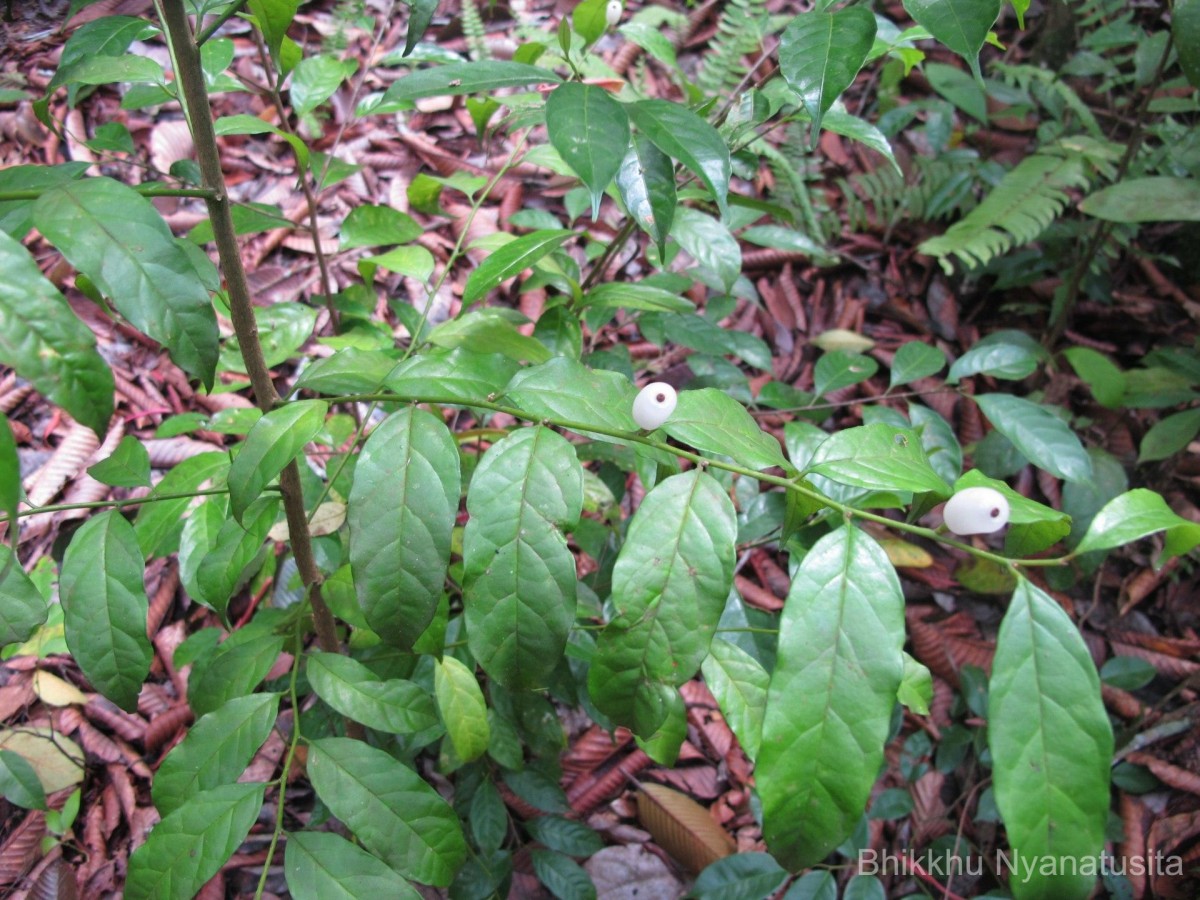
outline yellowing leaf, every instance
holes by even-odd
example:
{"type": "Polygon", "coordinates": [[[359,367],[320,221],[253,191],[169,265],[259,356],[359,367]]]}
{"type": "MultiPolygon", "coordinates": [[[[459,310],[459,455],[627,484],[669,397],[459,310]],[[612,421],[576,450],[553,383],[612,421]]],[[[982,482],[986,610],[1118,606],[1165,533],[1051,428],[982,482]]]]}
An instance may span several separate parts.
{"type": "Polygon", "coordinates": [[[927,568],[933,565],[933,559],[930,553],[924,549],[916,545],[898,538],[885,538],[879,541],[889,560],[894,566],[904,568],[927,568]]]}
{"type": "Polygon", "coordinates": [[[84,771],[79,761],[86,757],[79,744],[45,726],[23,726],[20,730],[0,729],[0,749],[10,750],[24,757],[34,769],[46,793],[50,794],[73,786],[82,782],[84,771]]]}
{"type": "MultiPolygon", "coordinates": [[[[332,534],[338,530],[346,519],[346,504],[336,501],[331,501],[322,504],[315,510],[309,523],[311,536],[316,537],[332,534]]],[[[278,542],[285,542],[290,538],[287,521],[281,521],[274,524],[267,534],[270,540],[278,542]]]]}
{"type": "Polygon", "coordinates": [[[87,703],[88,697],[76,687],[63,679],[49,672],[38,670],[33,675],[32,685],[34,690],[40,698],[49,705],[61,707],[77,704],[81,705],[87,703]]]}
{"type": "Polygon", "coordinates": [[[845,329],[830,329],[815,337],[810,342],[826,352],[841,350],[854,353],[864,353],[875,347],[875,342],[871,339],[852,331],[845,329]]]}

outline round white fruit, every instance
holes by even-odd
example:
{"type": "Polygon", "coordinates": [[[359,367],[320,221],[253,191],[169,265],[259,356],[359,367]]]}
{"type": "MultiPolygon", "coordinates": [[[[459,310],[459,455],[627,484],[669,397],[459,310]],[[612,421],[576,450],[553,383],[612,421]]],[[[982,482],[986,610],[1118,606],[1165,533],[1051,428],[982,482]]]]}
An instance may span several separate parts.
{"type": "Polygon", "coordinates": [[[619,22],[622,14],[623,8],[621,0],[608,0],[606,7],[606,24],[609,29],[615,28],[619,22]]]}
{"type": "Polygon", "coordinates": [[[1010,512],[1009,503],[1003,494],[993,488],[978,486],[963,489],[954,494],[945,505],[943,514],[946,527],[952,532],[959,535],[988,534],[998,531],[1007,524],[1010,512]]]}
{"type": "Polygon", "coordinates": [[[633,402],[632,417],[640,429],[655,430],[665,423],[675,409],[677,400],[676,390],[670,385],[662,382],[655,382],[643,387],[633,402]]]}

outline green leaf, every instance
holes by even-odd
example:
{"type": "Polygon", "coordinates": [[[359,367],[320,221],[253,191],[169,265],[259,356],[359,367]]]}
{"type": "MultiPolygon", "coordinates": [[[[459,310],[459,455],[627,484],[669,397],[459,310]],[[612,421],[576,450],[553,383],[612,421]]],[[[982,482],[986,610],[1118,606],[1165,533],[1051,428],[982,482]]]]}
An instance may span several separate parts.
{"type": "Polygon", "coordinates": [[[410,8],[410,13],[404,48],[402,56],[408,57],[429,28],[437,9],[438,0],[406,0],[410,8]]]}
{"type": "Polygon", "coordinates": [[[130,900],[190,900],[221,868],[244,841],[261,810],[266,785],[261,783],[225,785],[196,795],[157,824],[144,843],[130,855],[124,897],[130,900]]]}
{"type": "Polygon", "coordinates": [[[596,888],[587,872],[568,857],[550,850],[535,849],[530,853],[535,874],[544,886],[559,900],[597,900],[596,888]]]}
{"type": "Polygon", "coordinates": [[[1186,221],[1200,221],[1200,182],[1196,178],[1157,176],[1127,179],[1090,194],[1079,203],[1079,209],[1088,215],[1111,222],[1127,223],[1186,221]]]}
{"type": "Polygon", "coordinates": [[[709,655],[702,664],[704,679],[712,692],[727,722],[750,759],[757,759],[761,743],[762,723],[765,710],[770,675],[756,659],[744,650],[717,636],[711,643],[709,655]]]}
{"type": "Polygon", "coordinates": [[[616,184],[625,208],[640,228],[653,238],[661,251],[671,230],[678,205],[674,168],[669,157],[644,135],[636,134],[616,176],[616,184]]]}
{"type": "MultiPolygon", "coordinates": [[[[1004,495],[1009,504],[1009,527],[1005,539],[1005,551],[1012,556],[1031,555],[1047,548],[1065,537],[1071,531],[1071,520],[1068,515],[1025,497],[1002,481],[988,477],[979,470],[975,469],[964,474],[955,481],[953,490],[957,492],[966,488],[979,486],[991,488],[1004,495]]],[[[1072,485],[1081,484],[1073,481],[1072,485]]]]}
{"type": "Polygon", "coordinates": [[[201,380],[208,389],[212,387],[218,353],[218,329],[210,298],[189,255],[173,235],[151,202],[125,185],[103,176],[60,185],[43,194],[34,207],[34,223],[75,268],[87,276],[134,326],[165,346],[181,368],[201,380]]]}
{"type": "Polygon", "coordinates": [[[954,384],[971,375],[980,374],[1008,380],[1019,380],[1029,376],[1046,357],[1046,353],[1036,341],[1025,332],[1016,330],[1002,330],[989,335],[981,340],[954,362],[947,377],[947,383],[954,384]]]}
{"type": "Polygon", "coordinates": [[[457,757],[464,762],[475,760],[487,751],[490,738],[486,703],[474,672],[453,656],[446,655],[439,661],[435,661],[434,685],[438,708],[457,757]]]}
{"type": "Polygon", "coordinates": [[[863,382],[873,376],[878,369],[878,362],[872,357],[845,350],[833,350],[822,355],[814,368],[814,391],[817,396],[823,396],[831,392],[863,382]]]}
{"type": "Polygon", "coordinates": [[[382,680],[364,665],[344,655],[323,653],[309,653],[306,674],[315,692],[336,711],[375,730],[393,734],[415,734],[438,725],[437,715],[428,692],[414,682],[401,679],[382,680]]]}
{"type": "MultiPolygon", "coordinates": [[[[457,402],[470,403],[501,393],[520,366],[507,354],[478,352],[461,346],[447,353],[428,353],[412,358],[397,366],[385,379],[385,386],[402,397],[432,399],[449,403],[457,402]]],[[[486,341],[480,340],[479,345],[486,346],[486,341]]],[[[517,337],[525,337],[513,331],[517,337]]]]}
{"type": "Polygon", "coordinates": [[[268,737],[276,720],[280,694],[264,693],[237,698],[202,717],[189,728],[183,741],[166,756],[155,774],[152,789],[153,802],[163,816],[170,815],[197,794],[227,784],[235,783],[268,737]]]}
{"type": "Polygon", "coordinates": [[[603,841],[597,832],[582,822],[553,815],[534,817],[524,822],[524,827],[535,840],[551,849],[569,856],[582,857],[589,857],[603,849],[604,845],[603,841]]]}
{"type": "Polygon", "coordinates": [[[307,146],[299,136],[284,130],[278,126],[250,114],[238,114],[219,118],[214,124],[216,136],[274,134],[289,144],[303,168],[308,166],[310,155],[307,146]]]}
{"type": "Polygon", "coordinates": [[[47,601],[20,565],[13,557],[12,552],[7,546],[0,544],[0,573],[4,573],[0,581],[0,648],[27,641],[46,620],[49,610],[47,601]]]}
{"type": "Polygon", "coordinates": [[[143,558],[132,526],[116,511],[108,511],[90,519],[74,534],[64,557],[60,579],[60,592],[67,644],[85,676],[99,692],[127,711],[135,710],[142,683],[147,678],[154,653],[146,633],[148,601],[145,591],[143,558]]]}
{"type": "MultiPolygon", "coordinates": [[[[822,125],[827,130],[859,142],[875,151],[888,160],[897,174],[903,174],[890,143],[882,131],[874,125],[846,111],[841,101],[835,103],[825,114],[822,119],[822,125]]],[[[822,248],[823,253],[815,254],[818,260],[831,254],[822,248]]]]}
{"type": "MultiPolygon", "coordinates": [[[[564,420],[584,426],[589,425],[620,431],[634,432],[638,429],[631,416],[632,406],[637,390],[628,379],[616,372],[590,369],[577,361],[564,357],[557,357],[547,362],[518,371],[505,389],[504,395],[517,407],[535,416],[564,420]]],[[[578,428],[579,432],[599,440],[620,442],[620,439],[578,428]]]]}
{"type": "Polygon", "coordinates": [[[278,515],[280,500],[275,495],[256,500],[246,511],[242,522],[232,519],[223,522],[211,549],[200,562],[196,574],[197,585],[201,592],[199,599],[224,616],[232,597],[248,575],[278,515]]]}
{"type": "Polygon", "coordinates": [[[764,837],[774,856],[793,871],[819,862],[851,834],[863,814],[883,761],[883,748],[889,733],[892,712],[903,675],[904,601],[895,572],[880,545],[855,527],[843,526],[820,540],[805,556],[795,576],[781,618],[777,663],[771,680],[763,726],[762,748],[756,766],[756,781],[763,804],[764,837]]]}
{"type": "Polygon", "coordinates": [[[140,441],[131,435],[125,435],[111,455],[88,468],[89,475],[104,484],[123,487],[151,486],[150,460],[148,452],[140,441]]]}
{"type": "Polygon", "coordinates": [[[342,249],[351,249],[409,243],[419,237],[424,231],[421,225],[405,213],[391,207],[366,204],[354,208],[342,223],[340,235],[340,245],[342,249]]]}
{"type": "Polygon", "coordinates": [[[387,643],[408,650],[432,621],[443,592],[460,494],[459,452],[447,427],[438,417],[419,409],[407,408],[394,413],[369,436],[358,459],[348,505],[349,554],[358,601],[371,628],[387,643]]]}
{"type": "MultiPolygon", "coordinates": [[[[597,216],[601,199],[605,190],[618,172],[629,146],[630,131],[628,116],[623,106],[602,88],[577,82],[569,82],[559,86],[547,97],[545,106],[546,124],[549,140],[563,159],[580,178],[591,193],[593,219],[597,216]]],[[[607,0],[595,0],[601,12],[601,25],[607,0]]]]}
{"type": "Polygon", "coordinates": [[[929,715],[933,694],[932,674],[927,667],[905,652],[903,678],[897,694],[898,701],[911,711],[919,715],[929,715]]]}
{"type": "MultiPolygon", "coordinates": [[[[0,192],[27,190],[41,191],[67,181],[84,177],[90,165],[83,162],[70,162],[54,166],[42,165],[16,165],[0,170],[0,192]]],[[[0,201],[0,229],[18,241],[22,240],[32,227],[32,214],[33,200],[16,200],[12,201],[0,201]]]]}
{"type": "Polygon", "coordinates": [[[35,770],[23,756],[11,750],[0,748],[0,795],[12,804],[27,809],[47,810],[47,806],[44,788],[35,770]]]}
{"type": "Polygon", "coordinates": [[[165,556],[177,549],[179,529],[194,498],[190,495],[207,482],[219,480],[229,465],[228,455],[222,452],[200,453],[182,461],[168,472],[149,495],[149,500],[140,507],[135,523],[135,529],[144,557],[165,556]],[[159,499],[166,496],[177,497],[169,500],[159,499]]]}
{"type": "Polygon", "coordinates": [[[982,79],[978,57],[989,31],[999,15],[1003,0],[904,0],[904,7],[916,22],[927,30],[936,39],[966,60],[977,81],[982,79]]]}
{"type": "Polygon", "coordinates": [[[662,428],[673,438],[698,449],[731,457],[741,464],[760,470],[778,466],[786,466],[786,462],[777,440],[762,430],[742,405],[717,388],[706,388],[699,390],[679,392],[676,410],[662,428]]]}
{"type": "Polygon", "coordinates": [[[617,724],[629,725],[643,740],[651,737],[666,721],[679,694],[674,688],[692,677],[706,656],[731,587],[735,557],[736,518],[732,503],[717,481],[702,471],[695,470],[667,478],[648,493],[628,526],[626,540],[618,556],[612,576],[613,617],[600,635],[588,678],[588,691],[597,707],[617,724]]]}
{"type": "Polygon", "coordinates": [[[869,425],[845,428],[829,436],[816,450],[805,469],[807,473],[818,474],[843,484],[881,491],[910,491],[914,493],[931,492],[942,497],[949,494],[946,483],[930,465],[916,432],[879,423],[869,425]]]}
{"type": "MultiPolygon", "coordinates": [[[[18,509],[21,497],[21,477],[20,464],[15,439],[6,415],[0,412],[0,509],[5,515],[6,531],[13,536],[14,546],[18,533],[18,509]]],[[[7,560],[0,568],[0,585],[10,570],[7,560]]]]}
{"type": "Polygon", "coordinates": [[[1200,409],[1190,409],[1169,416],[1155,423],[1144,436],[1139,449],[1138,463],[1165,459],[1186,448],[1200,431],[1200,409]]]}
{"type": "Polygon", "coordinates": [[[1176,0],[1172,10],[1171,28],[1174,45],[1179,55],[1180,66],[1189,83],[1194,87],[1200,87],[1200,3],[1195,0],[1176,0]]]}
{"type": "Polygon", "coordinates": [[[546,427],[521,428],[492,446],[482,457],[473,476],[467,496],[468,521],[463,538],[463,590],[469,649],[490,677],[510,689],[542,687],[565,651],[567,635],[575,619],[576,575],[574,559],[559,528],[572,528],[581,514],[583,499],[582,470],[571,443],[546,427]]]}
{"type": "Polygon", "coordinates": [[[452,63],[414,72],[394,82],[384,94],[381,111],[389,109],[389,104],[434,96],[486,93],[505,87],[527,87],[547,83],[558,83],[563,80],[550,70],[515,62],[494,60],[481,60],[470,62],[452,63]]]}
{"type": "Polygon", "coordinates": [[[188,702],[197,716],[203,716],[224,706],[233,699],[252,693],[274,665],[281,653],[285,638],[263,628],[253,629],[247,626],[233,634],[195,666],[188,682],[188,702]]]}
{"type": "Polygon", "coordinates": [[[1107,408],[1115,409],[1120,407],[1125,393],[1126,380],[1123,371],[1106,356],[1090,348],[1084,347],[1071,347],[1063,352],[1078,377],[1087,384],[1098,403],[1107,408]]]}
{"type": "Polygon", "coordinates": [[[641,283],[622,283],[610,282],[593,287],[584,297],[583,306],[588,308],[635,309],[656,312],[666,312],[689,314],[695,311],[694,303],[671,291],[653,285],[641,283]]]}
{"type": "Polygon", "coordinates": [[[506,279],[518,275],[577,234],[573,231],[557,229],[536,231],[513,240],[491,253],[468,277],[463,294],[463,304],[470,305],[483,298],[494,288],[506,279]]]}
{"type": "Polygon", "coordinates": [[[286,33],[294,18],[299,5],[299,0],[249,0],[248,6],[255,19],[274,60],[282,73],[286,75],[287,67],[284,60],[284,43],[287,38],[286,33]]]}
{"type": "Polygon", "coordinates": [[[337,834],[305,831],[288,833],[284,860],[285,874],[290,893],[294,900],[401,900],[420,900],[422,895],[396,872],[380,860],[337,834]]]}
{"type": "Polygon", "coordinates": [[[1157,677],[1157,669],[1149,662],[1141,658],[1129,656],[1115,656],[1106,661],[1100,671],[1100,677],[1105,684],[1125,690],[1134,691],[1146,686],[1157,677]]]}
{"type": "Polygon", "coordinates": [[[123,55],[118,57],[98,56],[82,60],[65,70],[62,82],[71,85],[100,85],[120,83],[151,83],[165,86],[167,83],[162,65],[151,58],[133,55],[123,55]]]}
{"type": "Polygon", "coordinates": [[[403,876],[425,884],[448,887],[466,855],[467,848],[457,816],[443,798],[416,773],[384,751],[348,738],[327,738],[311,742],[307,771],[318,796],[367,848],[403,876]]]}
{"type": "Polygon", "coordinates": [[[251,428],[240,451],[233,460],[228,475],[231,509],[236,520],[241,521],[248,507],[261,495],[267,484],[303,451],[304,446],[318,434],[324,425],[329,404],[319,400],[297,400],[264,414],[251,428]]]}
{"type": "Polygon", "coordinates": [[[44,276],[26,249],[6,232],[0,230],[0,270],[6,274],[0,281],[0,363],[11,368],[21,377],[29,380],[38,393],[102,436],[112,415],[114,386],[112,372],[97,351],[94,335],[75,315],[62,295],[44,276]]]}
{"type": "Polygon", "coordinates": [[[584,0],[575,7],[572,13],[572,23],[577,34],[583,38],[585,47],[590,46],[604,34],[607,28],[606,15],[607,0],[584,0]]]}
{"type": "Polygon", "coordinates": [[[866,59],[874,41],[877,26],[873,13],[865,7],[855,6],[832,12],[813,11],[795,16],[780,37],[779,62],[781,74],[800,99],[813,122],[812,143],[815,147],[823,117],[841,93],[851,85],[866,59]]]}
{"type": "Polygon", "coordinates": [[[700,211],[687,207],[680,207],[676,212],[670,234],[698,263],[716,275],[725,291],[730,291],[741,273],[742,257],[739,244],[727,227],[715,218],[700,211]]]}
{"type": "Polygon", "coordinates": [[[105,16],[81,25],[73,31],[63,48],[56,71],[46,88],[48,94],[61,85],[70,83],[73,79],[73,69],[79,65],[100,57],[113,58],[123,56],[134,41],[147,39],[159,30],[145,19],[127,16],[105,16]]]}
{"type": "Polygon", "coordinates": [[[677,160],[698,176],[711,193],[723,217],[727,211],[727,194],[732,171],[729,150],[719,132],[703,119],[682,105],[668,101],[655,99],[636,102],[627,106],[628,115],[640,132],[666,155],[677,160]]]}
{"type": "Polygon", "coordinates": [[[924,65],[923,70],[933,89],[960,110],[985,126],[988,124],[987,97],[985,90],[971,75],[956,66],[941,63],[929,62],[924,65]]]}
{"type": "Polygon", "coordinates": [[[1157,492],[1139,488],[1123,493],[1109,502],[1096,514],[1075,552],[1081,554],[1098,550],[1107,550],[1133,542],[1159,531],[1167,531],[1162,561],[1187,552],[1200,542],[1200,526],[1175,514],[1157,492]]]}
{"type": "Polygon", "coordinates": [[[302,373],[293,384],[293,391],[307,390],[332,395],[338,395],[374,392],[382,386],[385,379],[396,367],[396,360],[384,350],[364,350],[350,346],[337,351],[329,357],[313,361],[302,373]]]}
{"type": "Polygon", "coordinates": [[[320,54],[302,59],[293,69],[289,92],[294,113],[302,116],[314,110],[332,96],[346,79],[358,69],[358,61],[353,59],[341,60],[330,54],[320,54]]]}
{"type": "Polygon", "coordinates": [[[945,367],[946,361],[944,353],[936,347],[917,341],[909,341],[901,346],[896,353],[891,366],[889,387],[893,388],[907,384],[938,373],[945,367]]]}
{"type": "Polygon", "coordinates": [[[1078,438],[1063,421],[1043,407],[1026,399],[1004,394],[983,394],[973,398],[995,429],[1011,441],[1031,463],[1064,480],[1071,481],[1085,480],[1091,477],[1091,462],[1078,438]]]}
{"type": "Polygon", "coordinates": [[[939,414],[928,408],[914,403],[909,403],[909,416],[915,428],[921,436],[921,442],[931,465],[948,484],[952,484],[959,476],[962,469],[963,455],[952,427],[939,414]]]}
{"type": "Polygon", "coordinates": [[[789,875],[767,852],[734,853],[710,864],[700,873],[690,895],[698,900],[758,900],[773,896],[789,875]]]}
{"type": "MultiPolygon", "coordinates": [[[[1027,858],[1083,861],[1096,858],[1104,848],[1109,801],[1109,774],[1113,750],[1113,735],[1101,696],[1099,677],[1086,646],[1075,625],[1054,599],[1021,578],[1000,627],[988,694],[988,741],[993,760],[994,793],[1013,851],[1027,858]]],[[[1017,899],[1040,898],[1047,900],[1083,900],[1091,893],[1096,876],[1077,873],[1065,863],[1044,874],[1041,866],[1028,873],[1013,866],[1009,885],[1017,899]]]]}

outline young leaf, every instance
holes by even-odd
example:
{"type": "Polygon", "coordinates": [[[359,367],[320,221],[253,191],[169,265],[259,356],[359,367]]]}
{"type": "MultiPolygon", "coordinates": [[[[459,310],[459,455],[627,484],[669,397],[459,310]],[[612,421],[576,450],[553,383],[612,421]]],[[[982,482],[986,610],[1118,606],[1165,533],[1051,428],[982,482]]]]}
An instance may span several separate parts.
{"type": "Polygon", "coordinates": [[[0,580],[0,648],[26,641],[46,619],[48,612],[47,600],[13,557],[12,552],[7,546],[0,544],[0,573],[5,573],[0,580]]]}
{"type": "MultiPolygon", "coordinates": [[[[1100,692],[1099,675],[1079,631],[1055,600],[1022,578],[1001,624],[988,692],[988,741],[992,756],[996,798],[1013,851],[1029,859],[1092,860],[1103,851],[1109,801],[1109,776],[1114,740],[1100,692]]],[[[1064,865],[1049,873],[1042,866],[1026,873],[1013,866],[1009,885],[1019,900],[1028,898],[1083,899],[1090,895],[1096,878],[1064,865]]]]}
{"type": "Polygon", "coordinates": [[[200,592],[200,599],[223,616],[234,594],[248,574],[262,548],[268,533],[277,518],[280,502],[278,497],[268,496],[255,501],[246,512],[243,524],[231,518],[222,524],[211,549],[200,561],[196,571],[196,585],[200,592]]]}
{"type": "Polygon", "coordinates": [[[723,715],[749,758],[753,760],[758,757],[761,741],[762,724],[766,703],[770,675],[757,660],[744,650],[717,636],[712,642],[709,654],[701,665],[704,678],[717,701],[723,715]]]}
{"type": "Polygon", "coordinates": [[[308,773],[318,796],[367,848],[403,876],[425,884],[448,887],[466,855],[467,848],[457,816],[444,799],[415,772],[384,751],[355,740],[335,737],[310,742],[308,773]]]}
{"type": "Polygon", "coordinates": [[[663,428],[670,436],[697,449],[729,456],[741,463],[757,469],[785,466],[786,462],[778,443],[772,436],[764,432],[741,404],[722,391],[714,388],[680,392],[676,409],[663,428]]]}
{"type": "Polygon", "coordinates": [[[843,429],[829,436],[816,450],[805,469],[806,473],[822,475],[840,483],[874,490],[891,491],[931,492],[943,496],[949,493],[946,483],[930,465],[916,433],[909,429],[896,428],[880,423],[843,429]]]}
{"type": "Polygon", "coordinates": [[[582,470],[571,443],[546,427],[537,426],[518,430],[492,446],[482,458],[472,478],[466,504],[471,517],[463,535],[465,616],[470,650],[490,677],[510,689],[542,687],[562,656],[575,615],[577,574],[573,557],[559,528],[572,528],[581,514],[583,499],[582,470]]]}
{"type": "Polygon", "coordinates": [[[1080,554],[1098,550],[1106,550],[1138,540],[1158,531],[1166,530],[1167,534],[1162,561],[1189,551],[1200,542],[1200,526],[1179,516],[1170,509],[1161,495],[1153,491],[1140,488],[1124,493],[1107,503],[1095,516],[1075,552],[1080,554]]]}
{"type": "Polygon", "coordinates": [[[87,276],[134,326],[165,346],[179,366],[211,388],[218,355],[218,328],[210,297],[183,245],[179,244],[152,203],[127,186],[104,176],[60,185],[42,195],[33,208],[35,225],[63,254],[74,267],[87,276]]]}
{"type": "Polygon", "coordinates": [[[889,387],[894,388],[938,373],[945,367],[946,361],[944,353],[936,347],[917,341],[909,341],[901,346],[893,359],[891,369],[889,387]]]}
{"type": "Polygon", "coordinates": [[[284,469],[323,428],[329,404],[319,400],[297,400],[266,413],[251,428],[240,451],[233,460],[228,476],[231,510],[235,518],[240,522],[249,506],[260,496],[266,485],[284,469]]]}
{"type": "MultiPolygon", "coordinates": [[[[504,397],[521,409],[536,416],[548,416],[581,424],[632,432],[638,430],[630,414],[637,391],[629,380],[616,372],[591,369],[572,359],[557,357],[548,362],[519,371],[505,388],[504,397]]],[[[605,441],[620,441],[618,439],[580,429],[580,433],[605,441]]]]}
{"type": "Polygon", "coordinates": [[[27,809],[47,810],[47,806],[44,788],[35,770],[23,756],[11,750],[0,748],[0,795],[12,804],[27,809]]]}
{"type": "MultiPolygon", "coordinates": [[[[114,385],[112,372],[97,351],[94,335],[75,315],[60,292],[45,278],[27,250],[6,232],[0,230],[0,270],[5,273],[0,282],[0,362],[31,382],[39,393],[100,435],[106,431],[112,414],[114,385]]],[[[8,483],[14,486],[20,485],[17,479],[8,483]]]]}
{"type": "Polygon", "coordinates": [[[474,673],[455,657],[446,654],[441,661],[435,661],[434,684],[438,708],[457,757],[464,762],[469,762],[479,757],[487,751],[490,736],[488,727],[486,702],[474,673]]]}
{"type": "Polygon", "coordinates": [[[933,693],[932,675],[927,667],[905,652],[904,657],[904,673],[897,697],[900,703],[918,715],[928,715],[933,693]]]}
{"type": "Polygon", "coordinates": [[[719,132],[696,114],[679,104],[664,100],[653,99],[627,105],[627,110],[631,119],[640,132],[666,155],[677,160],[697,175],[709,190],[724,217],[727,210],[727,196],[732,170],[729,150],[719,132]]]}
{"type": "Polygon", "coordinates": [[[935,38],[967,61],[976,80],[982,82],[978,56],[988,33],[1000,12],[1003,0],[904,0],[904,7],[918,24],[925,28],[935,38]]]}
{"type": "Polygon", "coordinates": [[[631,726],[641,738],[650,738],[663,724],[678,694],[674,688],[691,678],[704,660],[732,584],[737,519],[729,497],[716,480],[699,469],[667,478],[648,493],[631,521],[612,575],[614,616],[600,635],[588,678],[588,690],[597,707],[616,723],[631,726]]]}
{"type": "Polygon", "coordinates": [[[133,528],[117,511],[107,511],[87,521],[73,536],[63,560],[60,582],[66,640],[73,656],[94,687],[124,710],[135,710],[142,683],[148,675],[154,653],[146,633],[148,602],[144,586],[144,564],[133,528]]]}
{"type": "Polygon", "coordinates": [[[534,232],[515,239],[496,250],[490,255],[469,275],[463,294],[463,304],[470,305],[481,299],[503,281],[520,273],[576,235],[572,230],[549,229],[534,232]]]}
{"type": "Polygon", "coordinates": [[[794,17],[780,37],[779,56],[780,71],[789,85],[799,96],[812,121],[812,143],[815,148],[823,117],[841,93],[851,85],[872,47],[876,31],[875,17],[871,10],[862,6],[851,6],[831,13],[815,11],[800,14],[794,17]]]}
{"type": "Polygon", "coordinates": [[[903,675],[904,601],[895,572],[881,547],[858,528],[843,526],[820,540],[805,556],[794,579],[782,614],[777,661],[769,688],[756,779],[763,803],[764,835],[773,854],[788,868],[799,869],[819,862],[851,833],[862,815],[881,765],[892,713],[903,675]]]}
{"type": "Polygon", "coordinates": [[[305,831],[288,834],[284,860],[285,874],[289,890],[294,900],[402,900],[421,900],[422,895],[396,872],[379,859],[337,834],[305,831]]]}
{"type": "MultiPolygon", "coordinates": [[[[563,159],[579,176],[591,194],[593,220],[597,215],[603,193],[618,172],[629,145],[630,131],[628,117],[624,107],[602,88],[577,82],[568,82],[557,87],[547,98],[545,109],[547,133],[551,143],[563,159]]],[[[605,0],[599,0],[602,12],[605,0]]]]}
{"type": "Polygon", "coordinates": [[[131,435],[125,435],[110,456],[88,468],[88,473],[94,478],[102,483],[115,486],[130,487],[149,486],[151,470],[148,452],[140,441],[131,435]]]}
{"type": "Polygon", "coordinates": [[[290,84],[289,94],[293,110],[297,115],[305,115],[318,107],[333,95],[345,80],[357,70],[358,64],[354,59],[342,60],[331,54],[318,54],[303,59],[294,67],[290,84]]]}
{"type": "Polygon", "coordinates": [[[266,785],[261,783],[225,785],[196,795],[157,824],[144,843],[130,856],[124,896],[131,900],[191,900],[205,883],[213,877],[244,841],[260,812],[266,785]]]}
{"type": "Polygon", "coordinates": [[[438,726],[437,714],[428,692],[413,682],[401,679],[382,680],[365,666],[351,658],[336,653],[309,653],[306,674],[315,692],[336,711],[375,730],[396,734],[413,734],[438,726]]]}
{"type": "Polygon", "coordinates": [[[358,601],[371,628],[390,644],[408,650],[432,620],[441,597],[450,556],[451,536],[459,506],[460,476],[458,448],[443,421],[421,409],[405,408],[393,414],[371,433],[358,459],[348,505],[349,553],[358,601]]]}
{"type": "Polygon", "coordinates": [[[152,798],[161,815],[168,816],[198,793],[226,784],[235,783],[269,735],[276,719],[280,694],[264,693],[235,698],[218,709],[203,716],[189,729],[184,739],[165,757],[156,773],[152,786],[152,798]]]}
{"type": "Polygon", "coordinates": [[[973,398],[995,429],[1011,441],[1031,463],[1064,480],[1071,481],[1085,480],[1091,477],[1091,462],[1079,439],[1063,421],[1041,406],[1025,399],[1005,394],[982,394],[973,398]]]}

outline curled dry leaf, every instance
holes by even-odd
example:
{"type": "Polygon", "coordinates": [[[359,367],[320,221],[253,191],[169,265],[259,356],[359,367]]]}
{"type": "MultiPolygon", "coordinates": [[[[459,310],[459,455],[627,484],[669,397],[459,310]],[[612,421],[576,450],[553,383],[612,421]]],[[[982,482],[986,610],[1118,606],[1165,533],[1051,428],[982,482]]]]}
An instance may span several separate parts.
{"type": "Polygon", "coordinates": [[[639,821],[651,834],[659,846],[691,871],[698,873],[713,862],[735,852],[736,847],[731,837],[715,822],[706,809],[684,794],[661,785],[643,783],[637,795],[639,821]]]}

